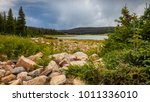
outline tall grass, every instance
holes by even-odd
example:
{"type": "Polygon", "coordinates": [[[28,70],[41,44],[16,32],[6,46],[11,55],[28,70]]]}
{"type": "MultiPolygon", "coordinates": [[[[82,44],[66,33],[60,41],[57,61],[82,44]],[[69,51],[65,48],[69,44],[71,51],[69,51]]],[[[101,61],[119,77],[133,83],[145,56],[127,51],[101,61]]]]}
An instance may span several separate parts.
{"type": "Polygon", "coordinates": [[[45,54],[43,55],[48,55],[53,53],[53,47],[51,46],[47,46],[44,44],[36,43],[32,42],[29,38],[25,38],[16,36],[8,36],[0,35],[0,54],[3,55],[1,54],[7,55],[8,59],[15,59],[22,55],[26,56],[26,57],[37,53],[38,52],[42,52],[45,54]]]}

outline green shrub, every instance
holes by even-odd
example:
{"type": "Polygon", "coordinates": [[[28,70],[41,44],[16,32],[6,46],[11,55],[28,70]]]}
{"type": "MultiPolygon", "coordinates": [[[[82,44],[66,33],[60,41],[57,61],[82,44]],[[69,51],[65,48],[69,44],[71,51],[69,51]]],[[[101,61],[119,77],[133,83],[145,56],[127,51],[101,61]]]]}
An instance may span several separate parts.
{"type": "Polygon", "coordinates": [[[101,84],[108,85],[143,85],[150,84],[149,81],[150,83],[150,74],[147,73],[147,69],[135,67],[129,67],[129,66],[125,64],[121,64],[117,66],[119,67],[114,70],[110,70],[106,69],[101,70],[100,78],[101,82],[101,84]]]}
{"type": "Polygon", "coordinates": [[[27,57],[31,55],[36,54],[38,52],[42,52],[47,55],[52,54],[53,52],[53,47],[45,45],[45,44],[36,43],[32,42],[29,38],[26,38],[14,36],[4,36],[0,35],[0,53],[3,54],[7,55],[9,59],[15,59],[22,55],[26,56],[27,57]]]}
{"type": "Polygon", "coordinates": [[[99,81],[100,78],[99,77],[100,73],[98,69],[93,66],[95,65],[85,65],[83,66],[69,66],[68,70],[66,70],[66,75],[69,76],[69,75],[73,76],[78,77],[82,80],[86,81],[88,85],[89,84],[96,84],[94,85],[99,84],[100,80],[99,81]]]}
{"type": "Polygon", "coordinates": [[[124,56],[125,58],[124,54],[125,56],[127,52],[128,54],[128,50],[115,50],[110,52],[109,52],[104,55],[103,57],[103,61],[106,67],[106,68],[111,69],[116,69],[116,68],[120,62],[124,62],[124,56]]]}

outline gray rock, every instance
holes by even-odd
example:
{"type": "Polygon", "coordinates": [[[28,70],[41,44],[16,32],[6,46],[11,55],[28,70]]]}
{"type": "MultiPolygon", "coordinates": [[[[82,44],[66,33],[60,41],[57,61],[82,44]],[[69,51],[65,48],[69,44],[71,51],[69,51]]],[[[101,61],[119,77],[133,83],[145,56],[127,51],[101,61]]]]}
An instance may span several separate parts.
{"type": "Polygon", "coordinates": [[[17,79],[21,79],[23,81],[27,81],[32,79],[32,77],[27,75],[29,74],[26,72],[22,72],[17,75],[17,79]]]}
{"type": "Polygon", "coordinates": [[[13,74],[17,74],[25,71],[26,70],[22,67],[17,67],[13,69],[12,72],[13,74]]]}
{"type": "Polygon", "coordinates": [[[52,77],[50,81],[50,85],[61,85],[65,83],[66,81],[66,76],[64,75],[60,75],[52,77]]]}
{"type": "Polygon", "coordinates": [[[33,71],[28,73],[29,76],[36,77],[40,75],[42,73],[43,69],[44,68],[41,68],[37,69],[33,71]]]}

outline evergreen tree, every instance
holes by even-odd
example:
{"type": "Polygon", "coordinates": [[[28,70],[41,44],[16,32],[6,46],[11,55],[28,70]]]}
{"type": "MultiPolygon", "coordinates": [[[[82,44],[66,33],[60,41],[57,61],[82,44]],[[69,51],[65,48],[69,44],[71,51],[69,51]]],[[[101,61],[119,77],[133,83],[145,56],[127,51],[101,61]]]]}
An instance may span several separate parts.
{"type": "Polygon", "coordinates": [[[7,27],[7,31],[6,32],[10,34],[10,33],[13,34],[14,32],[14,20],[13,16],[12,9],[9,9],[7,19],[7,25],[6,25],[7,27]]]}
{"type": "Polygon", "coordinates": [[[23,8],[21,6],[19,10],[18,17],[16,27],[16,33],[23,36],[26,36],[25,31],[26,26],[25,28],[26,21],[25,20],[25,15],[23,11],[23,8]]]}
{"type": "Polygon", "coordinates": [[[1,13],[0,14],[0,32],[4,31],[3,30],[3,17],[1,13]]]}
{"type": "Polygon", "coordinates": [[[3,31],[5,34],[6,30],[6,12],[4,10],[3,15],[3,31]]]}
{"type": "Polygon", "coordinates": [[[146,40],[150,41],[150,5],[147,9],[146,7],[144,14],[141,18],[142,22],[143,22],[143,26],[142,37],[145,41],[146,40]]]}
{"type": "Polygon", "coordinates": [[[113,35],[113,40],[115,40],[117,42],[123,42],[128,43],[130,38],[133,36],[133,32],[132,25],[133,27],[132,23],[133,25],[133,20],[135,16],[136,15],[131,15],[127,7],[125,6],[126,7],[122,8],[121,12],[122,16],[117,20],[115,21],[119,23],[115,30],[115,35],[113,35]]]}

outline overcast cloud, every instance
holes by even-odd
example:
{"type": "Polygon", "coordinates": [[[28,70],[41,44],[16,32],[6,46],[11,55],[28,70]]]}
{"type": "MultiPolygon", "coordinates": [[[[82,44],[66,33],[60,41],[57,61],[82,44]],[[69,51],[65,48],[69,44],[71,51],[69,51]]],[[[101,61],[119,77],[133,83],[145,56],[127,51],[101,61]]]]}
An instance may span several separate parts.
{"type": "Polygon", "coordinates": [[[12,8],[15,16],[17,15],[19,7],[22,6],[26,15],[27,26],[31,26],[42,27],[60,29],[68,29],[76,27],[85,27],[89,26],[93,27],[106,26],[114,26],[117,24],[113,21],[116,19],[120,16],[120,11],[122,7],[126,4],[130,10],[131,12],[135,12],[139,15],[143,14],[144,9],[146,5],[146,2],[150,4],[150,0],[0,0],[0,11],[8,11],[9,8],[12,8]]]}

